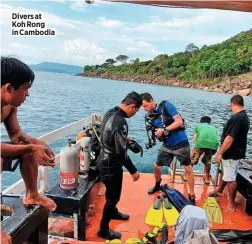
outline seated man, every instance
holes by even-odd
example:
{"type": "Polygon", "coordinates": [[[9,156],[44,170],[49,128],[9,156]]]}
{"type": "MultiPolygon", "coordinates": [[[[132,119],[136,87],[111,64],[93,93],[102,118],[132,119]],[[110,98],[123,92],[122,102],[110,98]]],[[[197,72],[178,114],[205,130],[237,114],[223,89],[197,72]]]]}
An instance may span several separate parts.
{"type": "MultiPolygon", "coordinates": [[[[23,200],[24,205],[40,205],[44,207],[50,212],[56,210],[56,205],[53,200],[50,199],[45,196],[38,193],[37,187],[38,165],[49,166],[55,166],[54,155],[51,149],[42,141],[31,137],[23,132],[20,127],[18,122],[17,113],[18,108],[25,100],[29,93],[28,91],[32,84],[35,77],[33,71],[25,64],[19,60],[14,58],[1,57],[1,123],[3,121],[11,142],[9,143],[1,143],[1,170],[14,171],[20,162],[20,168],[22,177],[23,177],[26,189],[26,194],[23,200]]],[[[4,233],[1,237],[9,239],[4,233]]],[[[1,240],[5,243],[12,243],[7,241],[1,240]]]]}
{"type": "MultiPolygon", "coordinates": [[[[191,159],[192,165],[196,165],[198,162],[199,158],[203,155],[201,162],[205,165],[204,174],[204,175],[203,179],[206,185],[210,184],[210,178],[211,162],[212,156],[216,153],[218,146],[217,133],[216,129],[213,125],[209,124],[211,123],[211,118],[207,116],[203,116],[200,121],[200,123],[196,125],[194,137],[195,145],[192,151],[191,155],[191,159]]],[[[187,180],[185,176],[185,174],[182,179],[187,180]]]]}

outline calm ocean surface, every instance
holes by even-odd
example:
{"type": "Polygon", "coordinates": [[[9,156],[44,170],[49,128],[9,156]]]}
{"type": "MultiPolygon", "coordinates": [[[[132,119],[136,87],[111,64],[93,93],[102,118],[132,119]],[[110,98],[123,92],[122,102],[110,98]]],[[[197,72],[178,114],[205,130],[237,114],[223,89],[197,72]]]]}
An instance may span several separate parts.
{"type": "MultiPolygon", "coordinates": [[[[192,146],[194,128],[204,114],[212,117],[212,122],[216,127],[218,131],[219,139],[221,134],[224,124],[231,114],[229,110],[229,102],[231,95],[207,92],[198,90],[183,88],[171,87],[120,81],[96,79],[79,77],[64,74],[40,72],[36,72],[36,78],[32,88],[30,90],[30,96],[19,109],[18,116],[22,130],[35,137],[40,136],[51,131],[83,118],[94,112],[100,113],[102,115],[113,106],[118,105],[128,92],[132,91],[143,92],[150,92],[156,100],[168,99],[173,103],[181,114],[185,118],[187,125],[187,133],[192,146]]],[[[133,161],[136,165],[140,172],[153,172],[153,166],[159,146],[158,144],[150,150],[146,150],[144,145],[147,141],[147,138],[144,123],[144,112],[142,108],[133,118],[128,119],[130,130],[129,135],[139,142],[144,148],[144,158],[130,153],[133,161]]],[[[2,176],[2,187],[5,188],[16,181],[21,177],[18,168],[15,173],[4,172],[2,176]]],[[[67,136],[64,140],[55,143],[51,146],[56,154],[60,152],[61,147],[65,146],[67,142],[67,136]]],[[[252,128],[249,132],[247,151],[247,158],[252,158],[252,128]]],[[[245,97],[245,106],[250,118],[252,118],[252,98],[245,97]]],[[[4,141],[8,140],[4,126],[1,124],[1,140],[4,141]]],[[[195,169],[201,169],[203,164],[199,164],[195,169]]],[[[51,174],[57,174],[57,168],[51,174]]]]}

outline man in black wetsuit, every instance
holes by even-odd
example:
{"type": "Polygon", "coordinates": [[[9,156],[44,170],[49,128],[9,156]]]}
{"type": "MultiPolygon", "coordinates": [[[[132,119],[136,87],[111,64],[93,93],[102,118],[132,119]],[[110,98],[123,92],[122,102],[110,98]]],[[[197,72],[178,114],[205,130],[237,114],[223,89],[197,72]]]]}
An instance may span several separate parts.
{"type": "Polygon", "coordinates": [[[105,193],[106,200],[100,225],[100,229],[98,231],[98,236],[109,240],[122,238],[120,232],[112,231],[109,227],[109,223],[111,219],[128,220],[130,215],[119,212],[116,206],[120,199],[122,186],[123,174],[122,166],[125,166],[132,176],[133,181],[137,181],[140,176],[136,168],[127,153],[128,133],[128,125],[125,118],[129,118],[135,115],[142,103],[141,96],[135,92],[131,92],[123,99],[119,107],[118,106],[111,109],[106,113],[103,119],[101,131],[101,141],[102,145],[98,165],[102,181],[106,187],[106,195],[105,193]]]}

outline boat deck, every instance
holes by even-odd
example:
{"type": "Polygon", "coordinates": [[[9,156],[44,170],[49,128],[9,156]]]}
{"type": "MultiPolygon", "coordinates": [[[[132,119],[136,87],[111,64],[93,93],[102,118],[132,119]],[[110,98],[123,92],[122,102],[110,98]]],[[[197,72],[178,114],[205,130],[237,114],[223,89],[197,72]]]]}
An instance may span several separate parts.
{"type": "MultiPolygon", "coordinates": [[[[129,173],[124,173],[123,189],[120,202],[119,202],[118,207],[121,212],[128,213],[130,214],[130,221],[124,221],[112,220],[110,223],[110,228],[122,233],[122,242],[133,237],[143,238],[146,232],[152,231],[153,227],[145,224],[145,216],[148,210],[155,200],[157,194],[155,195],[148,195],[147,190],[154,185],[154,179],[152,174],[146,174],[142,173],[138,182],[133,182],[129,173]]],[[[93,188],[91,194],[91,204],[87,216],[86,236],[88,242],[67,241],[67,243],[90,243],[104,242],[104,239],[99,238],[96,234],[100,221],[105,200],[105,188],[102,183],[98,183],[93,188]]],[[[237,206],[236,212],[230,215],[225,212],[228,202],[228,195],[226,190],[224,196],[219,198],[219,204],[222,210],[224,222],[222,225],[212,224],[211,229],[235,229],[244,230],[251,229],[252,223],[252,217],[245,213],[245,200],[243,196],[238,193],[236,198],[237,206]]],[[[73,237],[74,224],[72,220],[65,218],[55,218],[51,217],[49,220],[49,232],[53,235],[59,235],[69,237],[73,237]]],[[[196,202],[197,206],[202,207],[208,193],[214,189],[213,185],[205,186],[202,177],[195,177],[195,186],[196,202]]],[[[162,184],[169,183],[170,186],[178,190],[186,196],[188,196],[188,188],[187,184],[183,182],[179,175],[175,177],[175,183],[170,183],[171,179],[166,175],[164,174],[162,184]]],[[[174,232],[173,227],[169,227],[169,241],[172,241],[174,237],[174,232]]],[[[50,242],[52,244],[60,243],[55,240],[50,242]]]]}

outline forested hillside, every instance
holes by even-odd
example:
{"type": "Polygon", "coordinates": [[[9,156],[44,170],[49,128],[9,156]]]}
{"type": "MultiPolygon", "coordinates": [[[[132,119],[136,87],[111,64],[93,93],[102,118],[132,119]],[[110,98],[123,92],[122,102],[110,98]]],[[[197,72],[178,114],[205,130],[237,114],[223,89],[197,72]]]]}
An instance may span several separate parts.
{"type": "Polygon", "coordinates": [[[192,43],[187,45],[184,52],[180,52],[172,55],[162,54],[157,56],[152,60],[141,62],[139,58],[132,60],[127,56],[122,54],[117,56],[115,59],[111,58],[107,59],[105,63],[92,66],[85,66],[85,76],[98,76],[106,73],[106,77],[110,74],[124,76],[136,76],[157,77],[161,76],[166,79],[177,78],[179,79],[194,82],[192,81],[208,82],[214,80],[218,83],[223,77],[243,74],[252,71],[252,28],[248,31],[239,33],[239,34],[219,44],[208,46],[204,45],[200,49],[192,43]]]}

